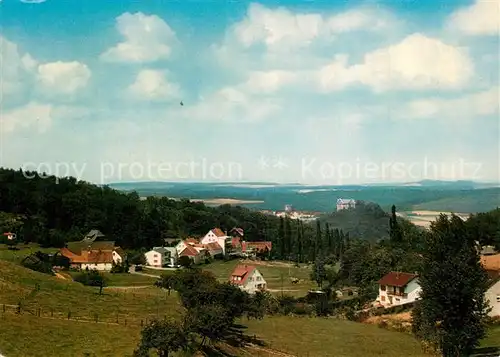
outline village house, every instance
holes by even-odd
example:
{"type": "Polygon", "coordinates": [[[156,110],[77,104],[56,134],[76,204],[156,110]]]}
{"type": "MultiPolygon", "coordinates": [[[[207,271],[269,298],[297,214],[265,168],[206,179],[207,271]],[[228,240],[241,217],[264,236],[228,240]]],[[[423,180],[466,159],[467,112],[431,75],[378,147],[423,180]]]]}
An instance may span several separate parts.
{"type": "Polygon", "coordinates": [[[66,257],[70,260],[70,265],[72,268],[83,269],[94,269],[102,271],[110,271],[114,264],[120,264],[126,261],[126,254],[120,247],[116,246],[114,241],[110,241],[98,240],[105,236],[97,230],[91,230],[81,241],[68,243],[65,247],[60,249],[60,254],[66,257]]]}
{"type": "Polygon", "coordinates": [[[356,201],[353,199],[346,199],[338,198],[336,204],[336,210],[338,211],[348,209],[352,209],[356,207],[356,201]]]}
{"type": "Polygon", "coordinates": [[[489,287],[485,294],[485,299],[488,303],[491,308],[488,314],[491,317],[500,317],[500,272],[496,271],[487,271],[490,279],[489,287]]]}
{"type": "Polygon", "coordinates": [[[203,256],[202,255],[199,250],[197,250],[194,246],[190,245],[185,245],[184,249],[179,253],[179,258],[185,256],[189,257],[192,260],[193,264],[200,264],[202,261],[203,256]]]}
{"type": "Polygon", "coordinates": [[[223,255],[227,254],[226,253],[226,242],[230,243],[231,238],[232,237],[228,236],[227,232],[223,232],[220,228],[215,228],[211,230],[200,240],[200,244],[218,243],[222,249],[223,251],[223,255]]]}
{"type": "Polygon", "coordinates": [[[178,257],[176,247],[155,247],[146,253],[145,254],[146,264],[150,266],[157,267],[162,267],[166,265],[174,266],[177,265],[177,261],[178,257]]]}
{"type": "Polygon", "coordinates": [[[261,254],[269,253],[272,249],[272,242],[268,241],[263,241],[247,242],[245,241],[241,243],[241,249],[243,253],[250,254],[256,254],[260,253],[261,254]]]}
{"type": "Polygon", "coordinates": [[[390,272],[383,277],[378,281],[379,287],[379,293],[376,302],[385,307],[390,307],[410,303],[419,299],[421,291],[421,287],[418,283],[418,275],[414,274],[399,272],[390,272]]]}
{"type": "Polygon", "coordinates": [[[3,237],[4,236],[9,240],[11,241],[16,239],[16,234],[11,232],[5,232],[7,233],[3,233],[3,237]]]}
{"type": "Polygon", "coordinates": [[[238,265],[234,270],[231,275],[229,281],[233,284],[237,286],[242,290],[252,294],[256,293],[258,291],[263,291],[267,289],[267,284],[263,276],[260,272],[255,266],[243,265],[238,265]]]}

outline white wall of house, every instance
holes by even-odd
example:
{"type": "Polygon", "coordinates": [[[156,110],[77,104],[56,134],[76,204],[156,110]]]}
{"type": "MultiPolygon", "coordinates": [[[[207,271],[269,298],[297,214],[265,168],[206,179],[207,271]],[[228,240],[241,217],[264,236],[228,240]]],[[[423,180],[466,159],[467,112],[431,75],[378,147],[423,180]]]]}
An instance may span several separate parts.
{"type": "Polygon", "coordinates": [[[166,259],[166,263],[172,265],[176,265],[178,260],[178,254],[176,248],[165,248],[169,251],[165,252],[167,253],[166,259]]]}
{"type": "Polygon", "coordinates": [[[112,252],[113,258],[113,260],[115,264],[121,264],[123,262],[124,258],[125,257],[122,257],[115,251],[112,252]]]}
{"type": "Polygon", "coordinates": [[[210,230],[201,240],[201,244],[205,244],[217,242],[218,244],[218,238],[220,238],[216,235],[210,230]]]}
{"type": "Polygon", "coordinates": [[[260,290],[261,290],[261,288],[265,289],[267,288],[267,284],[264,278],[260,272],[259,273],[258,269],[254,269],[250,276],[246,280],[244,285],[240,286],[241,289],[251,294],[253,294],[260,290]]]}
{"type": "Polygon", "coordinates": [[[158,267],[162,267],[165,263],[165,259],[164,255],[154,250],[152,250],[145,253],[146,264],[150,266],[158,267]]]}
{"type": "Polygon", "coordinates": [[[112,263],[82,263],[80,266],[82,270],[84,270],[88,268],[90,270],[106,271],[110,271],[112,268],[112,263]]]}
{"type": "Polygon", "coordinates": [[[396,287],[396,293],[401,293],[402,291],[403,297],[397,294],[393,294],[393,286],[386,286],[384,291],[382,286],[379,286],[379,294],[376,301],[386,307],[396,306],[416,301],[419,297],[421,292],[421,288],[418,283],[418,279],[414,279],[408,283],[401,291],[399,287],[396,287]]]}
{"type": "Polygon", "coordinates": [[[175,247],[177,252],[177,255],[181,255],[180,254],[186,247],[186,243],[185,245],[184,241],[180,241],[175,247]]]}
{"type": "Polygon", "coordinates": [[[485,298],[492,310],[487,314],[492,317],[499,316],[500,316],[500,280],[493,285],[489,288],[485,294],[485,298]]]}

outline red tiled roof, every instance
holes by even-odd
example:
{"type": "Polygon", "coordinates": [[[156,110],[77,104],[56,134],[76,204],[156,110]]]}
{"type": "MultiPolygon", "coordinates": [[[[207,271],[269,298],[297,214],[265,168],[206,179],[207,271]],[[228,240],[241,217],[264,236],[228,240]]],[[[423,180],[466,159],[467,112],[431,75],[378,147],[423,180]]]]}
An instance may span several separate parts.
{"type": "Polygon", "coordinates": [[[238,227],[234,227],[231,231],[231,232],[235,231],[237,233],[241,236],[245,235],[244,234],[244,230],[243,229],[238,227]]]}
{"type": "Polygon", "coordinates": [[[81,256],[72,252],[66,248],[62,248],[60,251],[62,255],[70,259],[70,262],[75,264],[88,263],[92,263],[96,264],[101,263],[113,263],[113,258],[112,251],[108,250],[95,250],[87,251],[85,250],[81,252],[81,256]]]}
{"type": "Polygon", "coordinates": [[[230,279],[231,282],[238,285],[244,285],[244,284],[248,278],[256,268],[255,266],[242,265],[238,265],[231,274],[230,279]],[[235,278],[240,276],[241,280],[236,280],[235,278]]]}
{"type": "Polygon", "coordinates": [[[222,251],[222,247],[217,243],[216,242],[212,242],[205,245],[205,248],[210,251],[222,251]]]}
{"type": "Polygon", "coordinates": [[[179,255],[180,256],[186,256],[193,257],[198,255],[199,253],[195,248],[189,245],[187,245],[182,251],[179,255]]]}
{"type": "Polygon", "coordinates": [[[496,254],[492,255],[484,255],[480,257],[480,259],[481,263],[484,268],[484,269],[489,270],[500,271],[500,254],[496,254]]]}
{"type": "Polygon", "coordinates": [[[256,242],[242,242],[242,251],[246,251],[250,249],[254,249],[258,251],[265,251],[266,247],[270,252],[272,249],[272,242],[268,241],[258,241],[256,242]]]}
{"type": "Polygon", "coordinates": [[[185,239],[184,242],[186,244],[191,244],[189,243],[198,244],[199,242],[199,240],[194,238],[190,238],[192,237],[185,239]]]}
{"type": "Polygon", "coordinates": [[[407,285],[410,281],[417,277],[418,277],[418,275],[409,273],[397,272],[390,272],[378,281],[379,286],[380,285],[386,285],[390,286],[403,287],[407,285]]]}
{"type": "Polygon", "coordinates": [[[223,237],[227,235],[219,228],[215,228],[211,230],[213,234],[217,236],[218,237],[223,237]]]}

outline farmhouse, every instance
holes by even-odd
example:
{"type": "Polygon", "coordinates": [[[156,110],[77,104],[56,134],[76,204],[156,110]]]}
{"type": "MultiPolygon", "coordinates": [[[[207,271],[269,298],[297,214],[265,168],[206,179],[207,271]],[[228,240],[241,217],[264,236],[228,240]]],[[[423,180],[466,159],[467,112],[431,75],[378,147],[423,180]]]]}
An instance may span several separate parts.
{"type": "Polygon", "coordinates": [[[220,228],[215,228],[211,230],[201,239],[200,243],[205,245],[211,243],[218,243],[221,248],[222,248],[224,256],[226,253],[226,242],[230,242],[231,238],[232,237],[228,236],[227,232],[223,232],[220,228]]]}
{"type": "Polygon", "coordinates": [[[492,310],[487,314],[491,317],[496,317],[500,316],[500,271],[487,271],[490,278],[490,282],[489,287],[485,294],[485,298],[492,310]]]}
{"type": "Polygon", "coordinates": [[[389,307],[413,302],[419,299],[421,288],[418,282],[418,276],[414,274],[399,272],[390,272],[383,277],[378,281],[379,287],[379,293],[376,302],[385,307],[389,307]]]}
{"type": "Polygon", "coordinates": [[[179,258],[185,256],[189,257],[192,261],[194,264],[198,264],[202,261],[203,255],[194,246],[190,245],[185,245],[184,249],[179,253],[179,258]]]}
{"type": "Polygon", "coordinates": [[[271,251],[272,249],[272,242],[268,241],[263,241],[247,242],[245,241],[241,243],[242,252],[249,254],[256,253],[267,253],[271,251]]]}
{"type": "Polygon", "coordinates": [[[229,281],[234,284],[244,291],[252,294],[258,291],[265,291],[267,284],[264,278],[258,269],[254,266],[242,265],[238,265],[234,270],[231,275],[229,281]]]}
{"type": "Polygon", "coordinates": [[[102,233],[96,230],[91,230],[80,242],[70,242],[65,247],[60,250],[61,255],[67,257],[70,261],[70,266],[74,268],[85,269],[94,269],[104,271],[110,271],[113,265],[123,263],[126,259],[126,254],[121,248],[115,245],[114,241],[109,241],[97,240],[105,236],[102,233]]]}
{"type": "Polygon", "coordinates": [[[172,247],[155,247],[146,253],[145,254],[146,264],[150,266],[158,267],[162,267],[165,265],[169,265],[173,266],[177,264],[177,258],[178,260],[177,252],[176,248],[172,247]]]}
{"type": "Polygon", "coordinates": [[[345,199],[339,198],[338,200],[337,198],[336,207],[337,211],[348,209],[352,209],[356,207],[356,201],[353,199],[345,199]]]}

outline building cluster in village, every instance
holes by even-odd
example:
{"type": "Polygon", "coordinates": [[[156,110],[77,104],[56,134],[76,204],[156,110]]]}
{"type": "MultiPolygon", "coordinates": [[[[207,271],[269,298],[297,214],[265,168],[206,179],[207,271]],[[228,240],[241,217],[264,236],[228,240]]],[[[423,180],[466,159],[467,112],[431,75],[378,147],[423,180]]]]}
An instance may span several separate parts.
{"type": "MultiPolygon", "coordinates": [[[[180,240],[167,239],[165,243],[176,244],[172,246],[155,247],[144,254],[146,265],[153,268],[180,267],[178,263],[181,257],[188,257],[194,265],[233,254],[242,257],[253,257],[259,253],[268,254],[272,249],[272,243],[268,241],[258,241],[252,242],[244,240],[244,232],[242,228],[235,227],[229,233],[217,228],[212,229],[201,238],[188,238],[180,240]]],[[[69,259],[71,268],[80,270],[93,269],[100,271],[110,271],[114,265],[120,264],[126,261],[126,253],[112,241],[106,240],[104,235],[99,230],[92,230],[80,241],[67,243],[66,247],[60,249],[60,254],[69,259]]],[[[255,266],[245,265],[238,265],[230,276],[229,281],[250,293],[266,289],[266,280],[255,266]]]]}
{"type": "Polygon", "coordinates": [[[261,213],[277,217],[288,218],[294,220],[298,220],[308,222],[316,220],[321,214],[321,212],[309,211],[299,211],[295,209],[292,205],[286,204],[283,211],[263,210],[260,211],[261,213]]]}
{"type": "MultiPolygon", "coordinates": [[[[390,272],[384,276],[378,281],[379,289],[378,296],[374,304],[376,306],[381,306],[386,308],[400,305],[404,305],[415,302],[420,298],[421,288],[419,284],[418,275],[404,272],[390,272]]],[[[500,316],[500,253],[496,252],[493,246],[485,246],[479,248],[481,263],[489,278],[489,285],[485,294],[485,298],[491,308],[489,315],[490,317],[500,316]]]]}

